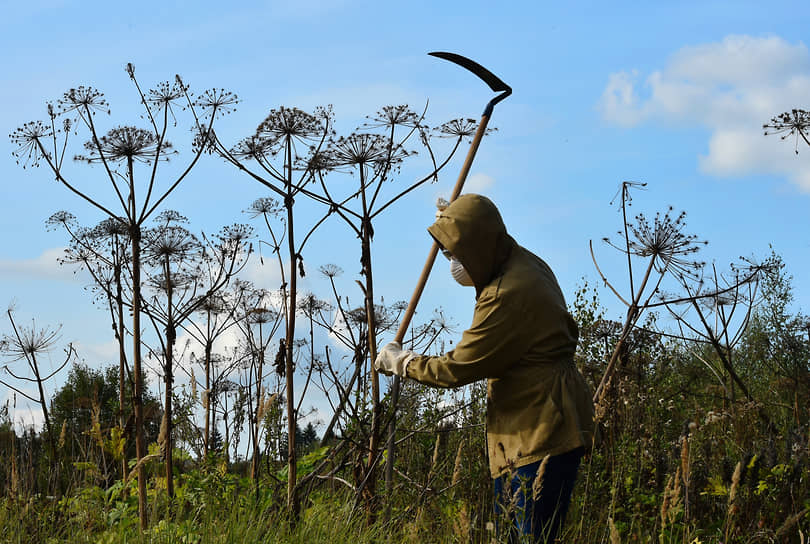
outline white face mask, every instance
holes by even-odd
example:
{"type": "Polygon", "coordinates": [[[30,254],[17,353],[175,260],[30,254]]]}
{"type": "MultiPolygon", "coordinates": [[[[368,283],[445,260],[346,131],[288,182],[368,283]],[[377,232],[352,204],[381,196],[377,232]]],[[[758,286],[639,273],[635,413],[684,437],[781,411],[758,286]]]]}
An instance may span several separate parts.
{"type": "Polygon", "coordinates": [[[451,275],[456,282],[463,286],[474,286],[474,282],[467,271],[459,261],[454,258],[450,258],[450,269],[451,275]]]}

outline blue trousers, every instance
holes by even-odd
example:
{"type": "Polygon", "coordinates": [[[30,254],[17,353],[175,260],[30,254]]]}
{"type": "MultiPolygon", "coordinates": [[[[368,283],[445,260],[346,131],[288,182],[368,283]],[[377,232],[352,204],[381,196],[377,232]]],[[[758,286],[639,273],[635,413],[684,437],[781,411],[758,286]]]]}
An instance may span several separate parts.
{"type": "Polygon", "coordinates": [[[511,543],[552,543],[558,535],[565,519],[581,459],[584,453],[584,448],[577,449],[549,458],[543,477],[539,496],[534,497],[534,484],[541,461],[522,466],[505,475],[494,480],[495,511],[499,541],[511,543]]]}

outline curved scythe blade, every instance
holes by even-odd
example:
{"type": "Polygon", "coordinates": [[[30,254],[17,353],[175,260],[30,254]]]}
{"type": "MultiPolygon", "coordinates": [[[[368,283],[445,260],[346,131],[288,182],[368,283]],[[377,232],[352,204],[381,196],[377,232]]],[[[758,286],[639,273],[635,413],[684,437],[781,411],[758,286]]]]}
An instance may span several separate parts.
{"type": "Polygon", "coordinates": [[[506,91],[511,92],[511,87],[505,83],[491,72],[476,62],[466,57],[454,53],[446,52],[430,52],[429,55],[444,59],[459,65],[472,72],[481,79],[495,92],[506,91]]]}

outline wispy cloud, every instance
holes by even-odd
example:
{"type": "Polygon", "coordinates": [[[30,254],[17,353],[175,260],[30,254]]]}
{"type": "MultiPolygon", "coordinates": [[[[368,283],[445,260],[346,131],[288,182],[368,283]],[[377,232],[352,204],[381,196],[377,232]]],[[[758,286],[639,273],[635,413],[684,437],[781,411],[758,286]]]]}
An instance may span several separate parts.
{"type": "Polygon", "coordinates": [[[611,74],[598,106],[604,119],[613,123],[629,127],[648,122],[664,122],[689,126],[702,126],[710,130],[707,154],[697,158],[702,172],[719,176],[734,176],[752,174],[773,174],[786,177],[803,190],[810,192],[810,152],[794,157],[790,148],[776,138],[764,138],[761,126],[775,115],[793,108],[805,106],[810,92],[810,52],[803,42],[792,44],[778,37],[759,37],[731,35],[718,42],[685,47],[673,54],[662,69],[654,71],[641,82],[642,75],[636,70],[623,71],[611,74]]]}
{"type": "MultiPolygon", "coordinates": [[[[463,193],[475,193],[487,195],[491,194],[491,190],[496,182],[495,178],[483,172],[478,172],[469,176],[464,184],[463,193]]],[[[449,199],[451,186],[448,185],[440,190],[438,188],[434,189],[432,200],[437,203],[439,199],[444,200],[449,199]]]]}
{"type": "Polygon", "coordinates": [[[64,255],[64,248],[54,248],[43,251],[39,256],[32,259],[0,259],[0,278],[13,279],[34,279],[76,281],[76,276],[73,269],[59,265],[58,259],[64,255]]]}
{"type": "Polygon", "coordinates": [[[117,340],[112,340],[102,343],[91,343],[79,341],[75,342],[74,345],[80,358],[95,367],[108,366],[117,362],[119,358],[119,346],[117,340]]]}
{"type": "MultiPolygon", "coordinates": [[[[241,279],[252,282],[257,287],[267,289],[273,291],[279,289],[282,283],[278,265],[278,261],[275,255],[264,255],[261,259],[256,255],[252,256],[248,263],[240,274],[241,279]]],[[[288,261],[284,263],[285,270],[289,270],[288,261]]]]}
{"type": "Polygon", "coordinates": [[[470,193],[485,193],[495,184],[495,179],[487,174],[483,173],[476,173],[471,175],[465,183],[465,192],[470,193]]]}

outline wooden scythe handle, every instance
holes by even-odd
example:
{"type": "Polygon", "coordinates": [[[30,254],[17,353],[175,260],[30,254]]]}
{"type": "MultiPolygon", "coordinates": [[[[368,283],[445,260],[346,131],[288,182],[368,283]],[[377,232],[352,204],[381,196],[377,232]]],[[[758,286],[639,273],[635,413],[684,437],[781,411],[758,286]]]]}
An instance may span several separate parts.
{"type": "MultiPolygon", "coordinates": [[[[394,340],[402,344],[429,276],[439,250],[438,244],[434,241],[431,248],[421,274],[404,315],[401,321],[394,340]]],[[[450,198],[451,204],[460,195],[488,123],[490,116],[486,111],[480,122],[450,198]]],[[[394,377],[394,386],[398,391],[399,376],[394,377]]]]}
{"type": "MultiPolygon", "coordinates": [[[[417,305],[420,299],[438,253],[438,245],[434,240],[421,274],[395,336],[395,340],[401,344],[409,327],[417,305]]],[[[485,131],[492,111],[493,102],[489,103],[482,117],[450,198],[450,202],[454,201],[460,194],[485,131]]],[[[400,391],[400,376],[395,375],[393,381],[391,395],[392,414],[387,443],[388,455],[385,471],[386,488],[390,491],[393,479],[393,466],[395,458],[396,413],[400,391]]],[[[390,518],[390,503],[386,514],[390,518]]]]}

